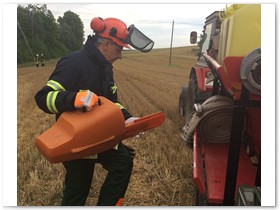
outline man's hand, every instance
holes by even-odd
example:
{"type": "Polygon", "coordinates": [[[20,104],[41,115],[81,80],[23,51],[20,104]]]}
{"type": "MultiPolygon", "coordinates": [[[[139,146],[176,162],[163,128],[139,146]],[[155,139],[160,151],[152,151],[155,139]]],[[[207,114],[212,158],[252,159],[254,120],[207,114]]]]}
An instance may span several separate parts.
{"type": "Polygon", "coordinates": [[[87,111],[91,111],[94,105],[95,106],[97,104],[99,99],[97,95],[92,92],[88,90],[80,92],[79,91],[76,95],[74,103],[74,107],[77,108],[82,108],[86,110],[87,111]]]}
{"type": "MultiPolygon", "coordinates": [[[[138,119],[140,118],[138,117],[132,117],[128,118],[125,122],[125,124],[128,124],[133,122],[138,119]]],[[[145,132],[141,132],[135,136],[133,137],[136,138],[140,138],[144,136],[145,134],[145,132]]]]}

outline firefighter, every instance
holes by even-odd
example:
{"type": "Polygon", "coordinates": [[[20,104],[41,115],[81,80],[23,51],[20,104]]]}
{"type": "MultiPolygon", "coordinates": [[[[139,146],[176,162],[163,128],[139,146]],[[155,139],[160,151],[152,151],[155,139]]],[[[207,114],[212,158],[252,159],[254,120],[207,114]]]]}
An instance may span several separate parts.
{"type": "MultiPolygon", "coordinates": [[[[103,96],[113,102],[120,108],[127,123],[132,121],[137,118],[132,116],[118,101],[117,94],[117,87],[113,75],[113,63],[117,60],[122,58],[122,50],[131,46],[143,52],[146,52],[152,49],[154,43],[137,29],[133,24],[128,29],[125,23],[118,19],[114,18],[93,18],[91,22],[91,27],[93,30],[93,35],[89,35],[83,48],[79,51],[71,53],[61,58],[58,62],[46,85],[36,93],[35,98],[38,107],[47,113],[56,114],[57,120],[63,111],[72,111],[83,108],[87,111],[91,111],[98,102],[98,96],[103,96]],[[142,39],[138,40],[134,33],[143,35],[142,39]],[[139,47],[138,43],[145,44],[139,47]],[[132,35],[134,39],[129,39],[132,35]]],[[[101,188],[98,200],[97,205],[102,206],[106,206],[121,205],[127,189],[131,175],[133,166],[133,159],[135,154],[133,149],[121,142],[113,148],[107,151],[77,160],[66,161],[62,163],[65,168],[66,172],[64,183],[63,196],[61,205],[66,206],[80,206],[84,205],[88,196],[91,185],[95,164],[100,163],[108,172],[107,176],[101,188]]]]}
{"type": "Polygon", "coordinates": [[[44,60],[44,54],[41,54],[40,57],[40,62],[42,67],[45,65],[44,60]]]}
{"type": "Polygon", "coordinates": [[[39,55],[37,53],[34,59],[35,61],[35,66],[38,67],[39,67],[39,55]]]}

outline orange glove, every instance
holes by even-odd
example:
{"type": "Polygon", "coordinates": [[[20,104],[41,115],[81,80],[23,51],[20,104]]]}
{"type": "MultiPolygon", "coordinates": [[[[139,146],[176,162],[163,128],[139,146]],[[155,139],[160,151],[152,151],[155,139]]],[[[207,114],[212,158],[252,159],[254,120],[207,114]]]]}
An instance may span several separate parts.
{"type": "Polygon", "coordinates": [[[80,92],[79,91],[76,95],[74,103],[74,107],[77,108],[85,108],[86,111],[91,111],[93,107],[94,106],[98,103],[99,99],[97,95],[92,92],[88,90],[80,92]]]}

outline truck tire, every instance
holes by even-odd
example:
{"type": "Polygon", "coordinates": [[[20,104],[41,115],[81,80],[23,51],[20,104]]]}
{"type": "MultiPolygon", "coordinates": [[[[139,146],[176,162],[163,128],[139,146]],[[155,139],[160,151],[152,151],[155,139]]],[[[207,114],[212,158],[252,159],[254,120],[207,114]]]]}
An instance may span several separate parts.
{"type": "Polygon", "coordinates": [[[187,123],[191,120],[192,116],[194,113],[194,109],[193,109],[196,98],[198,94],[197,79],[195,72],[192,72],[190,75],[188,88],[188,92],[186,104],[186,113],[187,111],[186,118],[186,123],[187,123]]]}
{"type": "Polygon", "coordinates": [[[181,90],[181,91],[179,99],[179,111],[180,115],[185,116],[186,112],[186,103],[188,91],[188,87],[184,86],[183,86],[181,90]]]}
{"type": "Polygon", "coordinates": [[[190,75],[189,82],[188,91],[186,97],[186,105],[185,116],[186,122],[185,120],[185,125],[182,129],[183,133],[182,137],[184,141],[186,141],[188,146],[191,148],[193,147],[193,140],[191,137],[187,136],[185,136],[185,132],[187,127],[195,112],[194,108],[194,104],[196,103],[200,103],[201,104],[208,98],[212,96],[212,92],[199,92],[198,89],[197,79],[195,71],[192,71],[190,75]]]}
{"type": "Polygon", "coordinates": [[[198,103],[202,104],[206,99],[212,96],[212,91],[204,92],[199,92],[198,90],[197,77],[194,71],[190,74],[189,84],[189,88],[191,93],[192,93],[192,98],[193,96],[194,103],[198,103]]]}

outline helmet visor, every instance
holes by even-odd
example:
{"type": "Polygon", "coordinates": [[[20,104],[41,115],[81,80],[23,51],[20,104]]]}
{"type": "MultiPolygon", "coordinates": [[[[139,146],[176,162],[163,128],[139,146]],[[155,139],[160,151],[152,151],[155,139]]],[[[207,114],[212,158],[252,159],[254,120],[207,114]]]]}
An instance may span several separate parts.
{"type": "Polygon", "coordinates": [[[134,48],[142,52],[148,52],[153,48],[154,44],[154,42],[149,38],[145,35],[133,25],[130,25],[128,29],[129,33],[127,38],[125,42],[134,48]]]}

